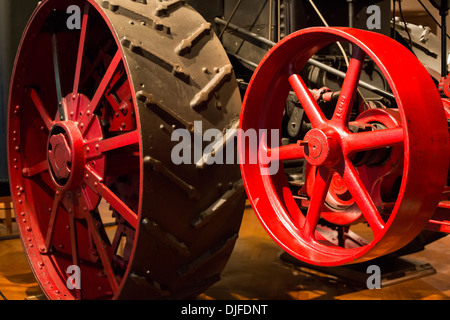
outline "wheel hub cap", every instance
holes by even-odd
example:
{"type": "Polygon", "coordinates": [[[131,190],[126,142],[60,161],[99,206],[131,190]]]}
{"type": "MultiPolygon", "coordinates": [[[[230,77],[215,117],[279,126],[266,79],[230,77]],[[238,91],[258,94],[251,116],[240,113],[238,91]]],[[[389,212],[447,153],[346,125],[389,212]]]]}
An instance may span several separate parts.
{"type": "Polygon", "coordinates": [[[50,164],[55,178],[58,179],[68,179],[70,175],[71,169],[72,157],[72,153],[69,145],[64,134],[60,134],[51,136],[48,154],[50,164]]]}
{"type": "Polygon", "coordinates": [[[306,134],[304,142],[304,148],[305,158],[311,165],[318,166],[332,166],[336,164],[339,159],[340,149],[338,141],[333,137],[331,132],[326,134],[323,130],[317,129],[312,129],[306,134]]]}
{"type": "Polygon", "coordinates": [[[82,180],[82,169],[84,162],[83,139],[80,131],[75,123],[71,121],[64,121],[56,124],[52,129],[49,136],[48,149],[48,158],[49,166],[52,178],[56,186],[60,188],[70,188],[79,185],[82,180]]]}

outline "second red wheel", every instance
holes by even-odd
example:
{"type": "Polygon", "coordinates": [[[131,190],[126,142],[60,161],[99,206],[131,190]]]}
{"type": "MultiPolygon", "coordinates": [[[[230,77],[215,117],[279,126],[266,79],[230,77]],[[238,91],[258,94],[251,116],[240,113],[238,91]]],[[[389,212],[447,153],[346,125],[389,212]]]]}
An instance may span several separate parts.
{"type": "MultiPolygon", "coordinates": [[[[256,213],[267,231],[281,247],[296,258],[312,264],[330,266],[366,261],[392,252],[407,244],[421,231],[434,212],[446,181],[449,160],[448,133],[446,120],[440,97],[430,76],[414,55],[397,42],[380,34],[347,28],[310,28],[289,35],[274,47],[265,57],[254,74],[245,97],[240,126],[242,134],[249,130],[281,130],[282,119],[289,92],[295,94],[306,116],[310,129],[295,143],[284,145],[279,141],[266,142],[264,138],[257,145],[259,158],[256,164],[241,157],[241,169],[248,196],[256,213]],[[300,74],[309,59],[321,49],[338,41],[351,47],[352,55],[332,113],[326,116],[311,92],[312,88],[307,87],[300,74]],[[358,86],[363,67],[366,62],[373,62],[384,76],[395,98],[390,109],[374,111],[366,103],[363,109],[356,101],[360,94],[358,86]],[[292,188],[284,170],[285,161],[297,160],[305,163],[304,184],[300,190],[292,188]],[[267,165],[261,154],[278,155],[280,171],[273,174],[260,174],[267,165]],[[390,197],[380,196],[379,183],[389,183],[390,197]],[[368,226],[363,233],[359,233],[358,224],[368,226]],[[401,171],[391,169],[395,164],[401,171]]],[[[239,153],[244,156],[250,152],[248,143],[241,133],[239,153]]]]}

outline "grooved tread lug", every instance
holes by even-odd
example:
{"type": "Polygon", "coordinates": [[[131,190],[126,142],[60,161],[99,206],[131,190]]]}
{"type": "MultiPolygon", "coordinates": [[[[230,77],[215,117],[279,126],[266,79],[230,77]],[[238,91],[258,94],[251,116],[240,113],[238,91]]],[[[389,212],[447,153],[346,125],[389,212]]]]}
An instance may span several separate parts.
{"type": "Polygon", "coordinates": [[[158,292],[162,297],[166,297],[170,296],[170,294],[169,290],[167,290],[166,286],[164,286],[150,278],[146,275],[141,275],[135,272],[131,272],[129,276],[129,278],[139,286],[143,286],[151,288],[151,290],[154,290],[158,292]]]}
{"type": "Polygon", "coordinates": [[[175,184],[185,191],[189,198],[198,200],[202,197],[196,188],[185,181],[170,170],[160,161],[153,158],[147,155],[144,159],[144,164],[147,164],[151,166],[155,172],[161,173],[175,184]]]}
{"type": "Polygon", "coordinates": [[[182,40],[178,46],[176,47],[175,51],[179,56],[183,56],[191,52],[194,45],[195,46],[205,35],[210,34],[211,30],[211,24],[209,23],[204,23],[196,30],[186,38],[182,40]]]}
{"type": "Polygon", "coordinates": [[[219,243],[203,254],[198,258],[187,265],[183,267],[178,270],[178,274],[181,276],[185,276],[194,272],[202,266],[228,248],[234,245],[238,238],[238,234],[234,234],[225,238],[219,243]]]}
{"type": "Polygon", "coordinates": [[[190,103],[190,107],[196,111],[210,99],[217,90],[219,90],[223,83],[228,80],[231,76],[233,72],[233,65],[229,64],[219,69],[217,73],[211,81],[199,92],[195,96],[190,103]]]}
{"type": "Polygon", "coordinates": [[[169,16],[171,12],[172,12],[185,4],[187,2],[184,0],[174,0],[172,1],[165,1],[160,3],[157,7],[154,14],[159,17],[164,16],[169,16]]]}
{"type": "Polygon", "coordinates": [[[154,112],[162,119],[168,124],[177,128],[182,126],[190,132],[192,133],[194,130],[194,123],[187,121],[181,117],[169,108],[162,103],[156,100],[153,95],[148,93],[143,90],[141,90],[136,93],[137,100],[144,104],[146,107],[154,112]]]}
{"type": "Polygon", "coordinates": [[[224,211],[229,204],[233,202],[233,201],[237,196],[242,195],[245,191],[242,179],[235,183],[232,189],[226,192],[212,205],[192,221],[192,226],[197,229],[204,227],[217,215],[224,211]]]}
{"type": "Polygon", "coordinates": [[[154,296],[182,299],[204,290],[220,279],[220,274],[237,239],[244,205],[238,198],[241,188],[236,186],[229,192],[220,188],[223,193],[219,196],[214,190],[221,183],[240,179],[239,170],[230,166],[224,168],[214,167],[198,170],[195,163],[184,166],[186,172],[169,164],[171,143],[169,138],[175,129],[185,129],[194,134],[194,121],[204,121],[203,129],[216,128],[222,131],[239,112],[240,100],[238,87],[228,80],[234,79],[233,69],[225,52],[210,25],[184,0],[97,0],[115,28],[128,71],[141,126],[143,167],[144,187],[151,191],[143,193],[140,231],[135,252],[140,258],[133,261],[133,273],[129,276],[130,289],[138,287],[154,296]],[[223,109],[198,110],[214,98],[223,104],[223,109]],[[169,191],[169,201],[162,201],[169,191]],[[150,260],[141,259],[147,255],[151,256],[150,260]]]}
{"type": "Polygon", "coordinates": [[[178,64],[174,63],[161,55],[157,53],[151,51],[145,48],[143,44],[135,40],[131,39],[127,37],[123,37],[121,41],[122,45],[129,50],[134,53],[158,65],[162,68],[173,74],[180,79],[185,82],[189,83],[190,77],[189,73],[185,72],[183,68],[178,64]]]}
{"type": "Polygon", "coordinates": [[[177,251],[180,255],[187,256],[191,255],[189,249],[186,244],[178,239],[173,235],[162,229],[157,223],[146,218],[143,220],[143,224],[146,230],[147,230],[157,238],[168,246],[177,251]]]}
{"type": "MultiPolygon", "coordinates": [[[[164,34],[171,35],[171,27],[164,23],[157,17],[148,17],[141,14],[133,10],[117,4],[113,3],[108,0],[103,0],[101,5],[106,9],[110,10],[116,14],[124,16],[132,20],[140,23],[143,25],[160,32],[164,34]]],[[[142,2],[138,2],[142,4],[142,2]]]]}

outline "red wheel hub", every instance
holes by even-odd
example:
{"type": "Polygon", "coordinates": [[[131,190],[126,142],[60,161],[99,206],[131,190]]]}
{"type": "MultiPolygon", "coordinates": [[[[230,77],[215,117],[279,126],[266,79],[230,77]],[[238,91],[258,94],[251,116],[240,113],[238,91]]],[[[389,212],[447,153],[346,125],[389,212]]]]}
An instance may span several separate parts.
{"type": "Polygon", "coordinates": [[[48,155],[53,175],[55,180],[68,179],[70,175],[71,171],[71,165],[73,161],[72,156],[72,152],[68,142],[67,141],[67,134],[59,133],[60,134],[55,134],[50,137],[49,151],[48,155]]]}
{"type": "Polygon", "coordinates": [[[82,135],[75,123],[71,121],[57,122],[52,129],[49,136],[48,157],[51,175],[56,186],[62,189],[71,189],[69,188],[80,186],[83,179],[83,167],[85,162],[84,155],[84,144],[82,135]]]}
{"type": "Polygon", "coordinates": [[[309,131],[306,135],[302,144],[305,146],[304,149],[305,158],[310,165],[317,166],[331,166],[336,165],[339,160],[338,155],[340,151],[340,146],[338,141],[336,132],[331,128],[326,128],[322,130],[320,129],[313,129],[309,131]]]}

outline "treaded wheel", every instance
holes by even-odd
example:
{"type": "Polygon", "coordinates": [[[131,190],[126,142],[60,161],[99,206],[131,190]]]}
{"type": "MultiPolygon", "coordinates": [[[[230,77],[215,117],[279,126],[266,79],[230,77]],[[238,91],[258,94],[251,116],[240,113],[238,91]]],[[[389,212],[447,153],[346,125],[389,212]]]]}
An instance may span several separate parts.
{"type": "Polygon", "coordinates": [[[177,299],[191,297],[205,290],[218,280],[237,239],[245,201],[245,194],[237,165],[197,167],[195,159],[187,164],[175,165],[170,154],[179,141],[172,141],[172,133],[178,129],[200,138],[205,130],[215,128],[221,131],[236,124],[241,104],[240,96],[230,63],[220,43],[208,23],[184,1],[70,1],[48,0],[40,2],[25,31],[16,60],[11,86],[8,121],[8,155],[11,189],[22,242],[31,267],[43,291],[49,299],[177,299]],[[68,6],[77,5],[82,11],[82,30],[68,30],[68,6]],[[70,265],[79,267],[81,283],[77,280],[70,265]]]}
{"type": "Polygon", "coordinates": [[[249,199],[259,218],[270,235],[283,249],[296,258],[311,264],[332,266],[366,261],[396,251],[407,244],[421,232],[435,211],[446,182],[449,161],[448,130],[441,99],[433,82],[423,65],[402,45],[383,35],[350,28],[309,28],[290,35],[277,44],[265,57],[254,74],[245,97],[240,126],[239,150],[242,175],[249,199]],[[353,54],[334,109],[327,117],[306,85],[300,74],[307,61],[321,49],[337,41],[351,46],[353,54]],[[394,97],[393,108],[367,109],[354,106],[362,67],[367,62],[376,64],[385,77],[394,97]],[[282,146],[270,132],[280,131],[287,98],[291,90],[295,93],[310,123],[310,127],[302,139],[282,146]],[[305,185],[296,195],[287,181],[283,163],[292,160],[303,161],[309,169],[304,172],[305,185]],[[255,129],[260,132],[258,148],[249,150],[248,131],[255,129]],[[352,227],[358,224],[369,225],[362,233],[352,227]],[[382,195],[384,181],[389,185],[388,195],[382,195]],[[257,154],[257,162],[252,162],[251,156],[257,154]]]}

